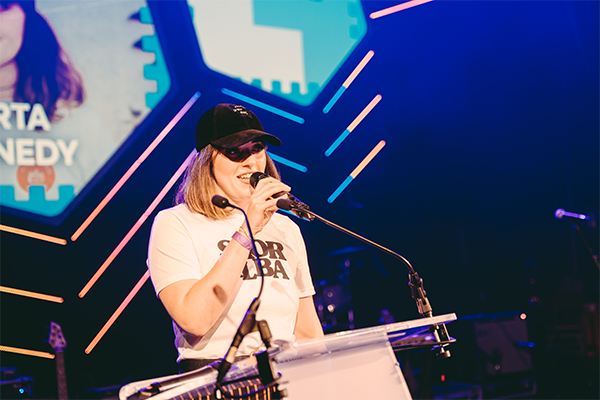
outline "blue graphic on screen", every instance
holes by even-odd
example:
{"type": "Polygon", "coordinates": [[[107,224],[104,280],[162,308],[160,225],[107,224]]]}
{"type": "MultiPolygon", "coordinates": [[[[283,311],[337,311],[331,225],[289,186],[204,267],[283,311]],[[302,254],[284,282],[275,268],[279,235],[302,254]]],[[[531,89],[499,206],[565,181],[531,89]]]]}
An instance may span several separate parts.
{"type": "Polygon", "coordinates": [[[235,7],[225,1],[187,0],[193,10],[192,16],[204,62],[211,69],[301,105],[310,105],[367,33],[367,26],[360,1],[325,0],[321,1],[287,1],[241,0],[235,2],[235,7]]]}
{"type": "MultiPolygon", "coordinates": [[[[162,50],[157,36],[155,34],[151,36],[142,36],[141,41],[142,51],[155,53],[155,62],[144,66],[144,79],[156,81],[157,91],[146,93],[146,105],[152,110],[168,92],[171,86],[171,82],[162,50]]],[[[148,7],[144,7],[139,10],[140,18],[140,22],[144,24],[154,24],[148,7]]]]}

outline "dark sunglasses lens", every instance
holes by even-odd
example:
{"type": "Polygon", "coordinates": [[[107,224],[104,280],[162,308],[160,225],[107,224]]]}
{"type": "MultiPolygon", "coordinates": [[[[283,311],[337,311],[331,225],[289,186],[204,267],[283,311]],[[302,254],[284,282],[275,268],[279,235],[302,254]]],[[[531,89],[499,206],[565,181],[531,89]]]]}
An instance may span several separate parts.
{"type": "Polygon", "coordinates": [[[236,162],[240,162],[244,160],[250,156],[250,152],[246,150],[244,151],[240,151],[240,150],[236,148],[237,149],[226,149],[222,151],[222,154],[226,156],[229,160],[236,162]]]}
{"type": "Polygon", "coordinates": [[[248,158],[251,154],[255,154],[259,153],[267,147],[262,143],[255,143],[251,148],[241,149],[240,148],[222,149],[220,152],[230,160],[235,162],[239,162],[243,161],[248,158]]]}

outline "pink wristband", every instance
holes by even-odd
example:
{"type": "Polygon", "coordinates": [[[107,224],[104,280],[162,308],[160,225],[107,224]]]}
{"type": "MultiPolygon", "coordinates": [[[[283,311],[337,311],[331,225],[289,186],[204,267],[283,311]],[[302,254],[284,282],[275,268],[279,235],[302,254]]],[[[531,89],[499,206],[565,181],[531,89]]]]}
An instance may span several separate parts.
{"type": "Polygon", "coordinates": [[[232,239],[236,240],[241,245],[248,250],[251,251],[253,250],[252,244],[250,240],[239,232],[240,231],[236,231],[232,236],[232,239]]]}

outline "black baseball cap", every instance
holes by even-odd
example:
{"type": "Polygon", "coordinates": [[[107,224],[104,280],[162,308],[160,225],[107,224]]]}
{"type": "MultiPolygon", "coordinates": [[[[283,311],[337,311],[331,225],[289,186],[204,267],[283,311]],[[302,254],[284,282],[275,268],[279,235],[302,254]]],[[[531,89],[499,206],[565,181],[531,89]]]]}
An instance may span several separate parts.
{"type": "Polygon", "coordinates": [[[254,140],[260,140],[276,146],[281,146],[281,141],[277,137],[265,132],[262,125],[254,113],[240,105],[220,103],[203,113],[196,124],[195,133],[196,150],[199,151],[209,144],[211,144],[218,148],[234,148],[254,140]]]}

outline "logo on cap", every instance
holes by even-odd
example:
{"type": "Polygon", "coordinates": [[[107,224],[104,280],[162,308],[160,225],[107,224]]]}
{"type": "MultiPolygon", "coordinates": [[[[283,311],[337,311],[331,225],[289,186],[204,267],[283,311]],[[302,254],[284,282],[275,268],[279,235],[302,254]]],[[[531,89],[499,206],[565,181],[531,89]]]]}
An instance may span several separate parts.
{"type": "Polygon", "coordinates": [[[238,113],[246,117],[249,117],[250,115],[247,109],[242,106],[238,105],[236,105],[233,107],[233,111],[238,113]]]}

